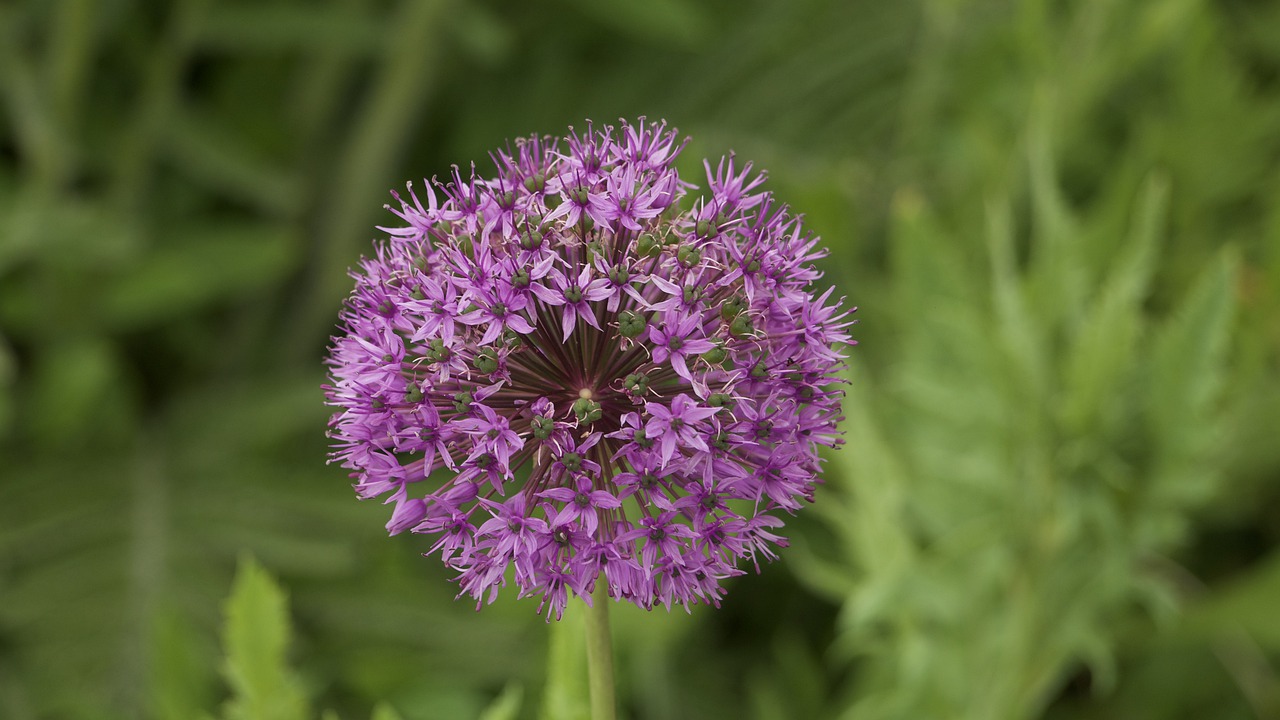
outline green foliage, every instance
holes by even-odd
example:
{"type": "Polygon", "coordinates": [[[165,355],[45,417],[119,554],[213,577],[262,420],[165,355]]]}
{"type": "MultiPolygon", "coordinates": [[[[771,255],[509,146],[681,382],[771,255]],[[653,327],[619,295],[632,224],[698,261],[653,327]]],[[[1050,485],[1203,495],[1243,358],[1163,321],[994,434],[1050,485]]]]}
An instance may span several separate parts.
{"type": "MultiPolygon", "coordinates": [[[[223,636],[226,659],[223,671],[233,694],[224,711],[225,720],[300,720],[308,715],[306,700],[299,681],[288,666],[286,654],[290,643],[290,624],[285,594],[261,566],[249,558],[242,558],[231,593],[225,608],[226,621],[223,636]]],[[[375,713],[375,719],[384,720],[383,713],[375,713]]]]}

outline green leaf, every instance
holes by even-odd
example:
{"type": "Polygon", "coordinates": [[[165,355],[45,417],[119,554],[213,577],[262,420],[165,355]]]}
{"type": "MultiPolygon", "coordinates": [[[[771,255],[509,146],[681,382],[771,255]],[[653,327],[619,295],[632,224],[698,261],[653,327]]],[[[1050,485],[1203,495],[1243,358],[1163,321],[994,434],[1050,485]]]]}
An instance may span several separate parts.
{"type": "Polygon", "coordinates": [[[1066,388],[1062,419],[1065,429],[1077,435],[1084,435],[1098,428],[1107,429],[1119,420],[1113,411],[1121,389],[1119,385],[1131,370],[1142,321],[1142,304],[1151,277],[1156,243],[1168,198],[1167,182],[1153,178],[1144,187],[1132,230],[1099,294],[1083,317],[1073,346],[1066,362],[1066,388]]]}
{"type": "Polygon", "coordinates": [[[517,720],[523,699],[523,688],[515,683],[509,683],[495,700],[483,711],[478,720],[517,720]]]}
{"type": "Polygon", "coordinates": [[[546,687],[541,716],[544,720],[589,720],[589,696],[587,680],[586,640],[583,608],[576,602],[571,602],[560,621],[551,622],[546,687]]]}
{"type": "Polygon", "coordinates": [[[111,287],[103,299],[105,315],[109,322],[121,329],[133,329],[189,315],[214,303],[243,301],[245,295],[276,282],[293,267],[296,254],[285,229],[268,224],[225,223],[217,226],[184,230],[182,234],[171,237],[168,245],[156,250],[142,264],[111,287]]]}
{"type": "Polygon", "coordinates": [[[1154,339],[1144,394],[1146,418],[1156,460],[1155,481],[1151,491],[1159,505],[1181,506],[1196,500],[1208,490],[1216,473],[1204,465],[1215,443],[1219,441],[1215,409],[1226,371],[1225,356],[1235,308],[1234,296],[1239,260],[1233,249],[1225,249],[1203,273],[1187,298],[1154,339]]]}
{"type": "Polygon", "coordinates": [[[156,615],[151,639],[153,660],[149,665],[150,677],[150,713],[158,720],[187,720],[203,715],[212,704],[212,690],[214,683],[212,664],[206,660],[198,635],[183,616],[172,610],[166,610],[156,615]]]}
{"type": "Polygon", "coordinates": [[[307,703],[297,679],[287,664],[286,657],[291,634],[285,594],[269,573],[248,556],[242,556],[230,597],[225,606],[226,622],[224,630],[225,662],[224,671],[232,690],[232,698],[225,707],[226,720],[302,720],[309,715],[307,703]]]}
{"type": "Polygon", "coordinates": [[[1178,632],[1181,637],[1203,639],[1229,637],[1243,631],[1259,643],[1274,651],[1280,651],[1280,614],[1277,610],[1277,600],[1280,596],[1280,552],[1273,552],[1243,576],[1225,585],[1203,600],[1187,610],[1178,632]]]}
{"type": "Polygon", "coordinates": [[[384,702],[379,702],[374,708],[371,716],[371,720],[403,720],[398,712],[389,704],[384,702]]]}

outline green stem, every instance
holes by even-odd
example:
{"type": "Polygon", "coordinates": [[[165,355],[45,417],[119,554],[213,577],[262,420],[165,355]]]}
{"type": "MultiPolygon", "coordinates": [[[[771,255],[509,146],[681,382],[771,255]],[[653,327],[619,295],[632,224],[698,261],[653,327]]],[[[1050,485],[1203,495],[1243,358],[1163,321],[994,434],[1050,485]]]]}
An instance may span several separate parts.
{"type": "Polygon", "coordinates": [[[589,692],[592,720],[616,720],[612,645],[608,617],[609,598],[607,581],[602,577],[597,580],[592,599],[592,607],[586,609],[586,636],[589,692]]]}

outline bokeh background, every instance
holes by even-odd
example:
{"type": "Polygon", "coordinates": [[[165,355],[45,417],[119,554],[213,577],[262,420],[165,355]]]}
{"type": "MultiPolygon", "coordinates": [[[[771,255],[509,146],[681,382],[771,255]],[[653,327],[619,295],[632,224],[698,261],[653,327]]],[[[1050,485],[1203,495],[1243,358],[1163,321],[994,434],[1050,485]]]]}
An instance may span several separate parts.
{"type": "Polygon", "coordinates": [[[665,118],[693,138],[682,167],[697,180],[700,158],[734,151],[770,171],[770,188],[801,212],[831,250],[825,279],[860,307],[844,450],[833,455],[817,503],[787,525],[794,545],[760,575],[733,580],[723,609],[613,613],[625,718],[1280,718],[1280,4],[1258,0],[913,0],[695,0],[510,2],[452,0],[7,0],[0,12],[0,719],[315,717],[326,707],[346,717],[461,718],[574,717],[573,687],[556,686],[555,673],[580,662],[574,642],[510,594],[477,614],[417,537],[384,537],[385,507],[356,501],[342,469],[327,465],[321,360],[354,264],[385,221],[389,189],[476,161],[509,138],[626,117],[665,118]],[[266,574],[236,584],[263,625],[225,617],[238,559],[252,557],[288,592],[289,641],[266,574]],[[278,714],[246,710],[246,691],[287,695],[278,714]],[[235,650],[235,633],[268,640],[257,651],[235,650]]]}

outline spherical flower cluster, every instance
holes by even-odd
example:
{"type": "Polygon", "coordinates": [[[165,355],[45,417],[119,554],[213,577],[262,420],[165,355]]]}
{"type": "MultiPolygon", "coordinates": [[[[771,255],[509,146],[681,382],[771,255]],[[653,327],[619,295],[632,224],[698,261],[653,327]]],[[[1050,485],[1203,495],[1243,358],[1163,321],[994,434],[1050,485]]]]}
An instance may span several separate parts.
{"type": "Polygon", "coordinates": [[[664,124],[642,122],[553,139],[531,137],[494,156],[498,175],[490,179],[453,171],[451,181],[398,200],[402,227],[382,228],[390,237],[362,262],[330,354],[333,459],[352,471],[358,496],[395,504],[387,529],[426,534],[467,595],[491,602],[508,579],[559,618],[571,593],[589,601],[596,582],[607,582],[609,596],[647,607],[720,601],[723,579],[740,574],[739,560],[776,557],[782,515],[812,500],[820,464],[818,445],[839,445],[841,351],[851,319],[829,289],[817,297],[809,287],[820,275],[811,262],[825,253],[785,207],[759,188],[764,178],[729,157],[706,169],[709,195],[680,207],[692,185],[680,179],[673,162],[685,144],[664,124]]]}

